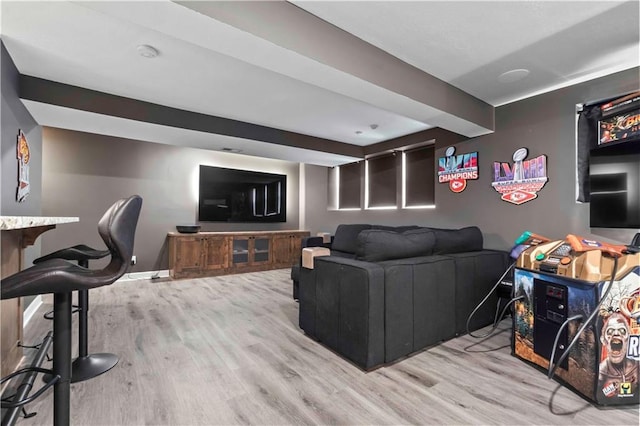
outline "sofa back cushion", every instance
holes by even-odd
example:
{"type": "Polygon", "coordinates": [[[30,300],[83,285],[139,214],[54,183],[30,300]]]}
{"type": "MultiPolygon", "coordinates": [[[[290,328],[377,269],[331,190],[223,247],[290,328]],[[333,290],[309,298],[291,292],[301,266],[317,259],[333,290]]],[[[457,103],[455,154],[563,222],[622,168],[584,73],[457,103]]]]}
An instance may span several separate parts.
{"type": "Polygon", "coordinates": [[[377,225],[372,225],[371,229],[377,229],[391,231],[399,233],[402,233],[407,231],[422,228],[420,227],[415,225],[401,226],[397,226],[377,225]]]}
{"type": "Polygon", "coordinates": [[[342,224],[337,227],[331,247],[331,250],[335,250],[347,253],[356,254],[357,240],[358,235],[361,231],[371,229],[371,225],[367,224],[342,224]]]}
{"type": "Polygon", "coordinates": [[[361,231],[357,239],[356,259],[371,262],[431,255],[436,241],[435,234],[431,229],[421,228],[399,233],[386,230],[374,229],[361,231]]]}
{"type": "Polygon", "coordinates": [[[435,235],[435,245],[433,249],[433,254],[445,254],[467,252],[483,250],[483,237],[479,228],[474,226],[453,230],[455,229],[432,229],[435,235]]]}

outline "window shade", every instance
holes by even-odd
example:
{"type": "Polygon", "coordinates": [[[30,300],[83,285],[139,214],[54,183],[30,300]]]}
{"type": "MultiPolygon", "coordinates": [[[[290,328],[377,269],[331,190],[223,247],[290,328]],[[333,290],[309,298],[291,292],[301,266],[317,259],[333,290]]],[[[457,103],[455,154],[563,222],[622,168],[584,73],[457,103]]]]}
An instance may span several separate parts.
{"type": "Polygon", "coordinates": [[[362,164],[359,162],[339,166],[339,191],[338,208],[342,209],[349,208],[361,208],[361,186],[362,164]]]}
{"type": "Polygon", "coordinates": [[[387,154],[367,160],[368,168],[368,197],[369,201],[367,207],[371,208],[382,207],[394,207],[397,205],[396,168],[396,156],[392,154],[387,154]]]}
{"type": "Polygon", "coordinates": [[[433,145],[410,150],[405,152],[405,207],[432,205],[436,203],[434,194],[435,184],[435,151],[433,145]]]}

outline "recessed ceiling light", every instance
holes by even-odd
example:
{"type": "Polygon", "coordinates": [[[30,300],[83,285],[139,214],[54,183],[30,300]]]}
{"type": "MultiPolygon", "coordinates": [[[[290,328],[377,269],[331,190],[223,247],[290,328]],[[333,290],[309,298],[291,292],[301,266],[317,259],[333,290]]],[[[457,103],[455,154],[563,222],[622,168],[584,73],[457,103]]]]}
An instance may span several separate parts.
{"type": "Polygon", "coordinates": [[[146,58],[155,58],[159,54],[158,50],[151,46],[147,45],[139,45],[137,48],[138,53],[142,56],[146,58]]]}
{"type": "Polygon", "coordinates": [[[370,128],[374,130],[378,128],[379,127],[378,124],[372,124],[371,123],[370,128]]]}
{"type": "Polygon", "coordinates": [[[355,134],[359,135],[363,133],[362,131],[355,131],[355,134]]]}
{"type": "Polygon", "coordinates": [[[509,71],[505,72],[498,76],[498,81],[505,83],[509,83],[518,81],[523,79],[529,75],[530,71],[526,69],[514,69],[509,71]]]}

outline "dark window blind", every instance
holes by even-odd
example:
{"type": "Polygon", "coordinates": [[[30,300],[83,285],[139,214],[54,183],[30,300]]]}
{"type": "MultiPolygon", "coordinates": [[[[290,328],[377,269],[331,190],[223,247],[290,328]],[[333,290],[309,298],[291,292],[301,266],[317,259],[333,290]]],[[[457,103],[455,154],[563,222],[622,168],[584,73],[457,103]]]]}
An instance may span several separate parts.
{"type": "Polygon", "coordinates": [[[362,164],[359,162],[339,166],[339,192],[338,209],[354,208],[360,208],[361,206],[360,200],[361,186],[362,164]]]}
{"type": "Polygon", "coordinates": [[[435,151],[433,146],[427,146],[405,151],[405,207],[431,205],[435,204],[435,151]]]}
{"type": "Polygon", "coordinates": [[[392,154],[387,154],[367,160],[368,168],[368,197],[369,201],[367,207],[388,207],[397,205],[396,196],[397,192],[396,181],[396,156],[392,154]]]}

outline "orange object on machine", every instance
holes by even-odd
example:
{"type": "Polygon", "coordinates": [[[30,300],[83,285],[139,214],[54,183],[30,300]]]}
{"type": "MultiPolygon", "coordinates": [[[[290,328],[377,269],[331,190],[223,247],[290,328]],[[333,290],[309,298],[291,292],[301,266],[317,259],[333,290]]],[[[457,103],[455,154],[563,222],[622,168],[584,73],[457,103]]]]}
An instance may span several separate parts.
{"type": "Polygon", "coordinates": [[[571,234],[567,234],[566,239],[571,245],[572,249],[576,252],[584,252],[594,250],[599,250],[615,257],[619,257],[623,256],[623,252],[627,247],[623,245],[615,245],[594,240],[587,239],[582,237],[571,234]]]}

